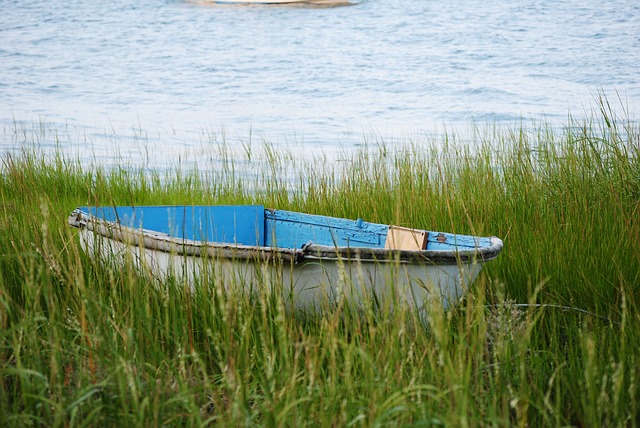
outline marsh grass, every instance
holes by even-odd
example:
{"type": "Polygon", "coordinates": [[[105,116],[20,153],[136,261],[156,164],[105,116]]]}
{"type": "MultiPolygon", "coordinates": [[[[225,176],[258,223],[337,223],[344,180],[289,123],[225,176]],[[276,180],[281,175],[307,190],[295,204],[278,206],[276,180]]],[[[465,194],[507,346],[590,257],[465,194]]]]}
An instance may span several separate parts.
{"type": "Polygon", "coordinates": [[[638,426],[640,411],[640,292],[640,140],[637,124],[617,118],[604,102],[600,116],[553,132],[543,126],[536,130],[478,131],[479,145],[472,149],[446,136],[438,145],[414,141],[394,150],[383,144],[370,144],[339,163],[302,163],[270,146],[244,150],[261,165],[252,177],[239,174],[231,156],[214,172],[171,170],[161,174],[143,170],[87,168],[60,155],[46,158],[31,150],[3,158],[0,187],[0,426],[199,425],[429,426],[518,425],[638,426]],[[448,311],[434,303],[425,321],[407,308],[393,311],[341,306],[321,315],[290,314],[278,293],[256,284],[257,293],[224,292],[223,278],[207,277],[192,293],[178,280],[158,288],[153,279],[132,268],[103,265],[86,257],[66,220],[73,207],[89,204],[224,204],[256,202],[271,207],[430,229],[503,237],[506,246],[499,258],[489,263],[461,303],[448,311]],[[294,181],[282,177],[294,169],[300,172],[294,181]]]}

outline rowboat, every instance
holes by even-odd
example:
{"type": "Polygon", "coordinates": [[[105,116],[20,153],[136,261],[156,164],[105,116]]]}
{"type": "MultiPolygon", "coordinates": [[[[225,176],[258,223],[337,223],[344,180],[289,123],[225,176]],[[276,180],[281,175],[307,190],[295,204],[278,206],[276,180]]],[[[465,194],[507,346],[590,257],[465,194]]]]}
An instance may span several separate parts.
{"type": "Polygon", "coordinates": [[[497,257],[504,245],[498,237],[482,237],[431,231],[367,222],[361,219],[352,220],[248,205],[244,206],[137,206],[81,207],[74,210],[68,218],[69,225],[79,230],[81,248],[91,256],[109,263],[131,263],[138,269],[150,273],[161,282],[171,278],[177,279],[193,288],[204,278],[213,278],[229,292],[238,288],[250,292],[260,289],[278,290],[290,306],[300,310],[316,310],[345,301],[360,305],[372,303],[407,304],[421,310],[437,298],[445,307],[457,302],[475,279],[484,263],[497,257]]]}
{"type": "Polygon", "coordinates": [[[350,3],[350,0],[201,0],[201,3],[231,4],[270,4],[274,5],[279,4],[300,4],[323,5],[329,5],[346,4],[350,3]]]}

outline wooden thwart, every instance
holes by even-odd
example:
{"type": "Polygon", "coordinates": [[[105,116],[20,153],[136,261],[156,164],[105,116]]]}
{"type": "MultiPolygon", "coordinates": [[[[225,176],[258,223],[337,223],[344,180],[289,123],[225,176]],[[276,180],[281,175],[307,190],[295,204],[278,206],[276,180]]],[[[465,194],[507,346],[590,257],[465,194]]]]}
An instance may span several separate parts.
{"type": "Polygon", "coordinates": [[[389,231],[388,231],[385,245],[385,249],[404,250],[422,250],[426,249],[427,243],[427,233],[426,231],[402,227],[396,226],[389,226],[389,231]]]}

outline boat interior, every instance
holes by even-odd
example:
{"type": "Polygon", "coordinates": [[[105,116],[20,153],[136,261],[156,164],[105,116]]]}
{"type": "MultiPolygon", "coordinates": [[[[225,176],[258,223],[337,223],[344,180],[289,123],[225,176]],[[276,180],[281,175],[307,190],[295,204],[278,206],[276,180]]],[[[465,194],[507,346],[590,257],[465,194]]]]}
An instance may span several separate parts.
{"type": "Polygon", "coordinates": [[[260,205],[239,206],[129,206],[107,207],[80,207],[80,211],[93,218],[134,229],[186,240],[237,245],[288,248],[299,248],[308,243],[332,247],[356,247],[396,250],[448,250],[461,247],[474,248],[490,245],[489,239],[437,232],[366,222],[361,219],[353,220],[281,210],[268,209],[260,205]]]}

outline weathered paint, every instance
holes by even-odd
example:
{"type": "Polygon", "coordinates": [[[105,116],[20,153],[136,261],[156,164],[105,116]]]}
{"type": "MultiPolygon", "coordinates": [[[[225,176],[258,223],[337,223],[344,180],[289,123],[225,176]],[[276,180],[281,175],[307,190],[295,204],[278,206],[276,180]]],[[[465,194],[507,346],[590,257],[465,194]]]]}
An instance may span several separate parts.
{"type": "Polygon", "coordinates": [[[356,247],[383,248],[389,226],[365,222],[361,219],[352,220],[280,210],[265,210],[266,219],[265,232],[265,245],[283,248],[298,248],[310,242],[317,245],[337,247],[356,247]]]}
{"type": "Polygon", "coordinates": [[[431,250],[450,250],[453,248],[480,248],[490,246],[491,242],[490,238],[456,234],[440,232],[428,232],[427,245],[426,249],[431,250]]]}

